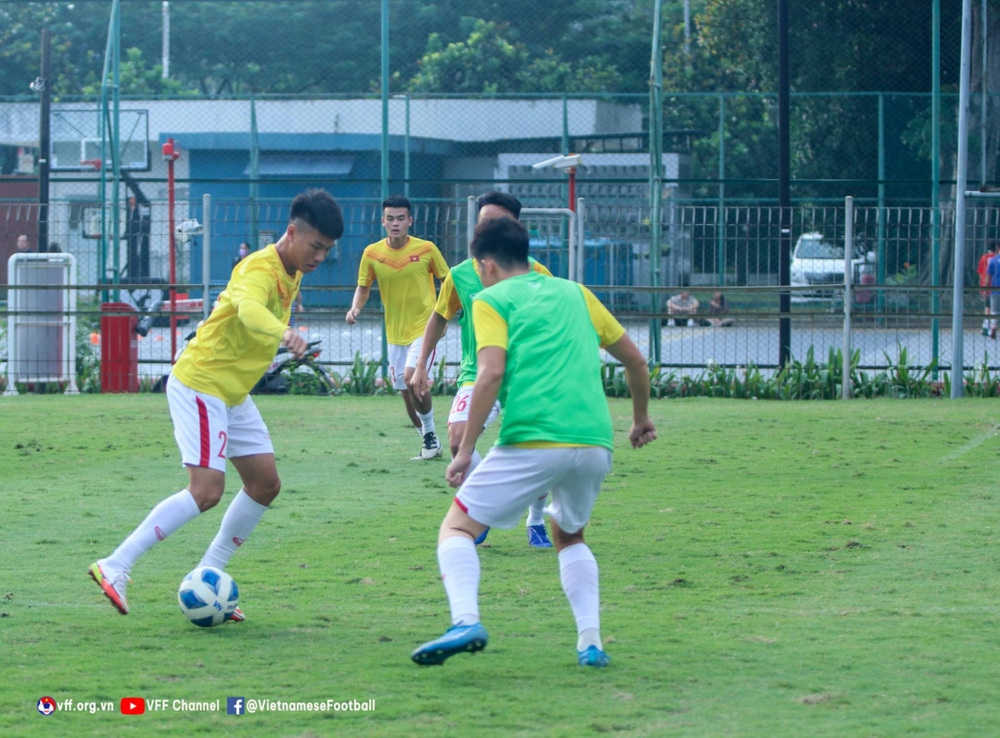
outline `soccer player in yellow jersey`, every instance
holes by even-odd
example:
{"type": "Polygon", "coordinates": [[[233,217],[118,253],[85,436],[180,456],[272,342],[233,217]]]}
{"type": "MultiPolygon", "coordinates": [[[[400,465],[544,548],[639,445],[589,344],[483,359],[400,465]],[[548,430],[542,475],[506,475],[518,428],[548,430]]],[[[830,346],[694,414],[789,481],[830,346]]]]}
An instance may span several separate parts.
{"type": "MultiPolygon", "coordinates": [[[[445,332],[447,322],[461,312],[460,322],[462,333],[462,361],[457,381],[458,390],[454,399],[448,421],[448,439],[453,459],[457,453],[459,445],[465,432],[476,374],[476,347],[471,310],[472,299],[485,288],[478,275],[479,265],[472,257],[453,268],[442,284],[437,303],[425,330],[421,353],[410,381],[411,386],[417,396],[430,394],[426,363],[445,332]]],[[[479,221],[497,217],[519,219],[521,204],[518,198],[508,193],[493,190],[480,195],[476,200],[479,221]]],[[[528,545],[534,548],[551,548],[543,517],[546,495],[529,504],[526,525],[528,545]]],[[[532,259],[531,269],[547,276],[553,276],[545,266],[532,259]]],[[[487,426],[497,417],[501,407],[497,402],[487,420],[487,426]]],[[[471,471],[481,460],[479,452],[473,449],[471,471]]],[[[478,546],[485,540],[488,529],[475,542],[478,546]]]]}
{"type": "MultiPolygon", "coordinates": [[[[391,378],[394,388],[402,394],[408,410],[412,405],[419,419],[423,443],[416,460],[440,457],[442,453],[434,422],[432,401],[430,395],[414,396],[408,385],[420,354],[424,330],[433,310],[436,296],[434,276],[443,281],[450,271],[439,250],[432,242],[408,235],[413,222],[410,201],[402,196],[394,194],[382,202],[382,222],[387,234],[386,238],[365,248],[359,267],[358,286],[346,318],[347,324],[354,324],[369,297],[372,284],[377,281],[384,309],[391,378]]],[[[427,359],[428,366],[434,362],[433,352],[427,359]]]]}
{"type": "Polygon", "coordinates": [[[584,286],[531,271],[528,260],[528,233],[522,224],[508,217],[485,220],[477,226],[472,246],[484,288],[471,303],[478,351],[478,369],[466,431],[445,478],[459,490],[440,527],[437,552],[441,575],[450,605],[452,626],[444,635],[417,648],[411,658],[419,665],[437,665],[456,654],[484,649],[489,637],[480,621],[478,598],[480,567],[474,540],[487,526],[507,528],[517,525],[526,504],[551,490],[551,534],[558,553],[561,581],[578,626],[577,656],[580,666],[604,667],[609,661],[600,639],[599,577],[596,560],[584,540],[584,530],[606,474],[610,471],[614,441],[612,421],[602,385],[600,346],[623,364],[632,398],[633,423],[627,437],[634,448],[656,440],[656,429],[648,415],[649,375],[645,359],[621,325],[584,286]],[[504,406],[504,422],[496,445],[470,474],[471,455],[482,426],[499,396],[504,406]]]}
{"type": "MultiPolygon", "coordinates": [[[[316,270],[343,232],[343,219],[339,206],[325,190],[309,190],[293,199],[287,229],[278,242],[248,256],[237,264],[210,317],[201,325],[172,370],[167,386],[167,399],[181,456],[190,478],[187,488],[161,501],[111,555],[92,564],[88,572],[122,615],[127,614],[126,589],[130,570],[142,554],[195,517],[219,503],[224,490],[227,457],[239,473],[244,486],[229,505],[216,536],[199,564],[224,569],[237,548],[248,538],[280,490],[273,447],[265,424],[248,393],[270,365],[280,344],[300,358],[308,348],[304,339],[287,325],[303,274],[316,270]]],[[[245,619],[238,608],[231,619],[245,619]]]]}

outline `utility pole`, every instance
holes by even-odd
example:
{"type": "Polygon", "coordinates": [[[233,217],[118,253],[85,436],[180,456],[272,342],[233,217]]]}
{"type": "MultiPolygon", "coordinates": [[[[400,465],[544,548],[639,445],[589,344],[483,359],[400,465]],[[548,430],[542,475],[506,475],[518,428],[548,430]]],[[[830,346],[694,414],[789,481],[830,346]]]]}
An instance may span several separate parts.
{"type": "MultiPolygon", "coordinates": [[[[789,123],[790,107],[789,30],[788,0],[778,0],[779,122],[778,140],[779,147],[779,285],[784,288],[790,285],[791,221],[790,202],[790,132],[789,123]]],[[[784,368],[791,358],[790,293],[783,289],[779,298],[779,367],[784,368]]]]}
{"type": "Polygon", "coordinates": [[[41,33],[41,74],[30,86],[40,94],[39,177],[38,249],[39,252],[47,252],[49,243],[49,222],[50,138],[51,98],[50,91],[51,35],[48,29],[43,29],[41,33]]]}
{"type": "Polygon", "coordinates": [[[164,0],[162,4],[162,79],[168,79],[170,74],[170,9],[168,0],[164,0]]]}

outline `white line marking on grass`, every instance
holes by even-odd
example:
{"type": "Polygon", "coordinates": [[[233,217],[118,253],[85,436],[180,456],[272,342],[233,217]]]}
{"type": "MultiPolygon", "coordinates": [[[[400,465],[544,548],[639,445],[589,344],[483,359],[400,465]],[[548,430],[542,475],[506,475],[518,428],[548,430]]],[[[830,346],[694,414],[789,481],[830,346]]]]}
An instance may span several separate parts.
{"type": "Polygon", "coordinates": [[[997,428],[995,427],[989,431],[975,437],[961,447],[942,457],[939,463],[946,463],[954,460],[974,450],[984,443],[988,439],[996,436],[997,428]]]}

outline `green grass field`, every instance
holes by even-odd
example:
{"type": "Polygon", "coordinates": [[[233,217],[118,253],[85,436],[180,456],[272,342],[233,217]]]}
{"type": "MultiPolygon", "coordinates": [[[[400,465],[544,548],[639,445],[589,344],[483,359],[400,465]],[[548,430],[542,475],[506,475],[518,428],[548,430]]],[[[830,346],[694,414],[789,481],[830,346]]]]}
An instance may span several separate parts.
{"type": "MultiPolygon", "coordinates": [[[[118,616],[85,573],[89,563],[113,549],[159,500],[185,485],[163,396],[24,397],[0,400],[0,537],[4,557],[0,599],[0,736],[413,736],[575,736],[606,733],[631,736],[959,736],[995,734],[1000,696],[998,497],[1000,450],[994,401],[879,401],[778,403],[698,400],[653,402],[661,440],[637,452],[621,445],[631,412],[626,401],[611,401],[620,447],[587,535],[601,567],[603,635],[613,662],[606,670],[581,669],[575,663],[575,626],[561,589],[554,552],[527,549],[523,530],[493,531],[482,553],[481,611],[492,640],[482,655],[455,657],[440,668],[419,668],[409,661],[410,650],[448,627],[448,610],[435,558],[436,531],[451,499],[442,462],[410,462],[420,439],[405,426],[399,398],[265,397],[258,402],[275,441],[284,490],[259,528],[230,564],[249,621],[208,630],[192,627],[176,609],[178,581],[198,562],[220,521],[222,506],[201,516],[149,552],[134,569],[127,617],[118,616]],[[375,700],[375,712],[225,714],[227,696],[280,701],[375,700]],[[221,702],[221,713],[150,712],[136,717],[117,713],[121,697],[221,702]],[[36,712],[41,697],[114,703],[114,712],[36,712]]],[[[446,417],[449,398],[438,398],[438,418],[446,417]]],[[[232,471],[224,505],[240,483],[232,471]]]]}

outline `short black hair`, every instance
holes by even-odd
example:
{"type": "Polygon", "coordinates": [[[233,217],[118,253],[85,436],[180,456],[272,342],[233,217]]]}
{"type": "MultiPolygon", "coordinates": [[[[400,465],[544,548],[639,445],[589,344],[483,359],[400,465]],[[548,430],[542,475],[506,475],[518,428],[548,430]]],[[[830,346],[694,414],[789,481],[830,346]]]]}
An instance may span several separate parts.
{"type": "Polygon", "coordinates": [[[519,217],[522,205],[518,198],[510,194],[496,190],[491,190],[479,196],[476,201],[477,207],[477,214],[486,205],[495,205],[504,209],[511,213],[514,219],[519,219],[519,217]]]}
{"type": "Polygon", "coordinates": [[[289,222],[299,219],[328,238],[336,240],[342,236],[344,229],[343,215],[339,206],[331,195],[322,189],[309,189],[295,197],[291,205],[289,216],[289,222]]]}
{"type": "Polygon", "coordinates": [[[412,209],[410,201],[404,195],[391,195],[382,202],[382,209],[391,208],[406,208],[409,214],[412,215],[412,209]]]}
{"type": "Polygon", "coordinates": [[[520,266],[528,266],[529,234],[524,225],[512,218],[501,217],[485,220],[476,226],[471,248],[474,257],[478,259],[491,258],[501,267],[508,270],[520,266]]]}

